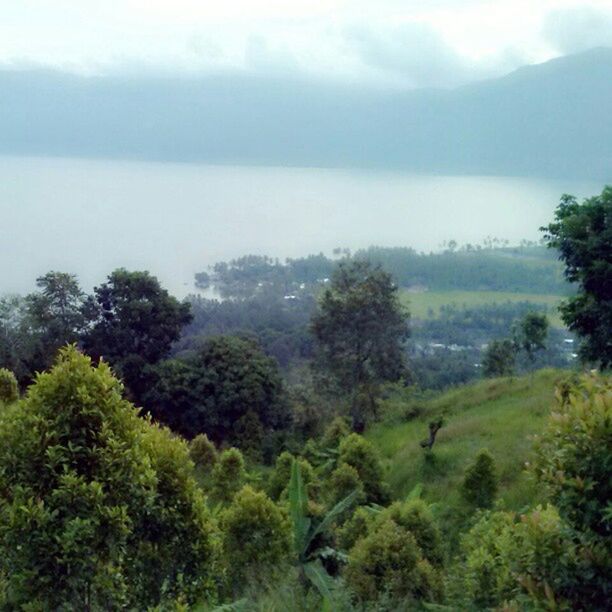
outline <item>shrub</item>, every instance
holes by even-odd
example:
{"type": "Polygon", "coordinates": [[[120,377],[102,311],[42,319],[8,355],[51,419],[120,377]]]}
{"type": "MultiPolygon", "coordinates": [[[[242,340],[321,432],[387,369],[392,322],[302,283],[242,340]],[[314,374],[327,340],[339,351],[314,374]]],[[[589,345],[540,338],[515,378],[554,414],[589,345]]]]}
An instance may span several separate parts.
{"type": "MultiPolygon", "coordinates": [[[[295,458],[290,452],[285,451],[277,457],[275,469],[269,480],[268,489],[268,493],[272,499],[277,500],[281,498],[288,487],[291,476],[292,465],[295,458]]],[[[313,492],[313,488],[316,488],[316,480],[314,470],[310,463],[306,459],[298,459],[300,465],[302,481],[303,481],[309,494],[313,492]]]]}
{"type": "Polygon", "coordinates": [[[425,559],[435,566],[441,566],[443,561],[443,551],[441,535],[428,506],[421,499],[413,499],[403,503],[397,502],[388,507],[382,514],[383,519],[389,518],[401,527],[411,532],[415,539],[425,559]]]}
{"type": "Polygon", "coordinates": [[[224,543],[224,548],[231,585],[234,590],[249,577],[251,571],[256,570],[258,580],[263,580],[282,561],[288,556],[291,546],[290,525],[287,517],[275,503],[262,492],[257,492],[247,485],[236,494],[230,506],[224,511],[221,521],[224,543]]]}
{"type": "Polygon", "coordinates": [[[374,517],[371,511],[363,507],[358,507],[352,515],[337,531],[337,537],[340,548],[345,551],[351,549],[359,539],[364,538],[368,533],[369,529],[374,522],[374,517]]]}
{"type": "Polygon", "coordinates": [[[218,563],[217,531],[194,481],[186,444],[140,417],[134,407],[121,397],[122,388],[105,363],[92,367],[90,360],[71,347],[62,350],[51,372],[39,375],[23,401],[23,410],[13,412],[0,421],[0,572],[10,599],[0,603],[5,608],[20,609],[27,604],[31,609],[144,609],[181,596],[188,602],[214,598],[218,563]]]}
{"type": "Polygon", "coordinates": [[[383,481],[383,469],[375,449],[371,443],[360,435],[353,433],[348,436],[341,441],[339,449],[339,463],[345,463],[353,467],[357,472],[363,484],[366,497],[368,502],[385,503],[389,498],[389,493],[387,485],[383,481]]]}
{"type": "Polygon", "coordinates": [[[537,478],[548,487],[554,503],[563,517],[577,530],[603,537],[609,536],[612,529],[612,516],[609,504],[612,497],[612,408],[612,382],[609,378],[598,376],[582,377],[578,385],[557,391],[558,409],[553,413],[543,433],[536,442],[536,458],[534,469],[537,478]]]}
{"type": "Polygon", "coordinates": [[[478,454],[475,461],[466,471],[462,489],[463,496],[468,502],[476,507],[483,508],[488,508],[492,506],[497,490],[497,480],[493,458],[486,450],[481,450],[478,454]]]}
{"type": "Polygon", "coordinates": [[[237,448],[231,448],[222,452],[213,470],[212,476],[213,484],[213,494],[220,500],[227,502],[231,501],[236,492],[241,488],[244,482],[246,475],[244,459],[242,454],[237,448]]]}
{"type": "Polygon", "coordinates": [[[323,447],[330,448],[338,448],[341,440],[349,435],[351,431],[346,419],[342,417],[335,417],[325,430],[322,440],[323,447]]]}
{"type": "Polygon", "coordinates": [[[199,434],[189,443],[189,450],[191,458],[198,467],[209,469],[214,468],[218,458],[218,454],[214,443],[209,440],[206,434],[199,434]]]}
{"type": "Polygon", "coordinates": [[[15,401],[19,398],[19,390],[17,381],[15,376],[11,371],[4,368],[0,368],[0,403],[11,403],[15,401]]]}
{"type": "MultiPolygon", "coordinates": [[[[517,521],[514,514],[506,512],[487,512],[462,539],[461,546],[462,555],[452,573],[450,583],[451,599],[469,609],[497,607],[504,602],[515,602],[522,609],[568,609],[568,601],[564,598],[568,591],[569,581],[574,582],[576,575],[576,548],[554,506],[544,508],[540,507],[517,521]]],[[[580,605],[574,609],[585,609],[580,605]]]]}
{"type": "Polygon", "coordinates": [[[358,491],[355,499],[353,507],[365,502],[365,494],[363,484],[356,469],[345,463],[341,463],[331,474],[327,485],[330,508],[345,498],[354,491],[358,491]]]}
{"type": "Polygon", "coordinates": [[[413,535],[390,519],[382,520],[365,538],[359,539],[349,554],[349,560],[345,573],[346,582],[361,602],[376,601],[383,592],[395,599],[413,599],[422,598],[430,600],[439,599],[439,590],[440,580],[434,578],[435,574],[428,562],[421,557],[419,547],[413,535]]]}

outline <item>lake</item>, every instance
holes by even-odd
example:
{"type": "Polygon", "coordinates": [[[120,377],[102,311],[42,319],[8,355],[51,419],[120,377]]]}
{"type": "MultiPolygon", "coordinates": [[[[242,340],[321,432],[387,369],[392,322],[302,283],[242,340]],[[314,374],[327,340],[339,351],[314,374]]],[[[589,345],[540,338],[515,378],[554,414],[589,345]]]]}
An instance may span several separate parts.
{"type": "Polygon", "coordinates": [[[76,273],[86,291],[103,281],[108,273],[118,267],[151,270],[173,294],[182,296],[191,291],[194,273],[217,261],[248,254],[266,254],[283,258],[322,252],[329,254],[334,247],[409,246],[425,251],[436,250],[444,240],[475,243],[490,235],[514,242],[539,239],[538,227],[550,221],[561,194],[566,192],[582,197],[599,193],[603,186],[596,183],[511,177],[413,175],[399,172],[279,167],[254,167],[69,159],[0,157],[0,293],[32,291],[36,277],[52,269],[76,273]]]}

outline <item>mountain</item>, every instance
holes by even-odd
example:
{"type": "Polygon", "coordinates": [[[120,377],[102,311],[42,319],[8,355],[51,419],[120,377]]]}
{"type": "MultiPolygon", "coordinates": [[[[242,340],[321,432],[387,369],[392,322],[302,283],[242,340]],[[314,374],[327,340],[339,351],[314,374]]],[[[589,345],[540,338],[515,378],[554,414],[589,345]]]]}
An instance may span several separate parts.
{"type": "Polygon", "coordinates": [[[196,78],[156,77],[85,77],[47,70],[0,71],[0,154],[74,156],[253,164],[400,168],[414,172],[551,176],[612,181],[612,48],[601,48],[522,68],[506,76],[450,90],[381,91],[317,82],[227,74],[196,78]]]}

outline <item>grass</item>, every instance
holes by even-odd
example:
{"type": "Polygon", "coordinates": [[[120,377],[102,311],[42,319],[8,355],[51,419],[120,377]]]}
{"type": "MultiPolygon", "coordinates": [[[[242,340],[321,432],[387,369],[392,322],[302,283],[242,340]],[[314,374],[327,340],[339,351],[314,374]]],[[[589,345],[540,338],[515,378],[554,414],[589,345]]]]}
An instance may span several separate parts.
{"type": "Polygon", "coordinates": [[[401,299],[409,308],[412,315],[417,318],[424,319],[438,316],[441,306],[453,304],[459,307],[469,307],[508,302],[530,302],[547,306],[551,325],[558,327],[563,327],[557,308],[563,297],[557,295],[483,291],[435,291],[413,292],[405,290],[401,294],[401,299]]]}
{"type": "Polygon", "coordinates": [[[532,379],[528,376],[514,379],[491,379],[464,386],[422,400],[410,399],[402,401],[392,398],[385,400],[384,405],[390,412],[389,420],[377,424],[368,431],[367,436],[379,450],[386,467],[388,481],[396,498],[403,499],[417,484],[422,483],[424,498],[433,503],[441,502],[456,509],[462,506],[460,490],[465,471],[480,449],[487,448],[494,458],[499,479],[499,499],[504,508],[518,510],[541,499],[541,493],[524,468],[532,453],[533,436],[541,431],[554,403],[554,389],[557,382],[567,376],[567,372],[548,369],[537,372],[532,379]],[[432,452],[425,452],[418,443],[428,437],[428,422],[439,416],[444,416],[444,424],[438,435],[432,452]]]}

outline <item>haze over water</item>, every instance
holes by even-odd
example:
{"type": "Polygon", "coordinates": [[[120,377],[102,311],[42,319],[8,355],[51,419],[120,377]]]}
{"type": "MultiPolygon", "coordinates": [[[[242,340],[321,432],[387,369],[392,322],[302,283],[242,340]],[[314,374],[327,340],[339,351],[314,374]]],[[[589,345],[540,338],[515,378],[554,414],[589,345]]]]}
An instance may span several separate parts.
{"type": "Polygon", "coordinates": [[[437,250],[444,240],[477,243],[490,234],[517,244],[522,239],[539,240],[538,227],[549,222],[563,192],[582,197],[598,194],[603,186],[597,183],[513,177],[408,175],[400,172],[274,167],[253,167],[67,159],[0,157],[0,294],[31,291],[36,277],[52,269],[76,273],[88,291],[116,267],[151,270],[173,294],[181,296],[193,291],[193,275],[213,263],[247,254],[265,254],[282,258],[321,252],[329,254],[334,247],[409,246],[422,251],[437,250]]]}

